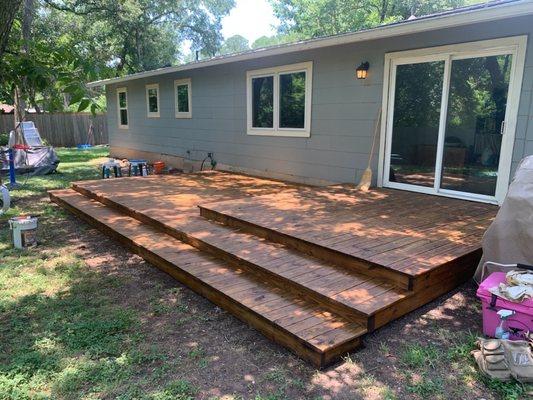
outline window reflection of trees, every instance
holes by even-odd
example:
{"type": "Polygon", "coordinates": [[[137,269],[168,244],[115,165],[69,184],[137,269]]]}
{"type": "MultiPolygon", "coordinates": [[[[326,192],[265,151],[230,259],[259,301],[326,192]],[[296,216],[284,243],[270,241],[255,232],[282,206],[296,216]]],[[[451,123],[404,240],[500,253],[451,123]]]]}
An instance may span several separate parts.
{"type": "MultiPolygon", "coordinates": [[[[495,191],[502,136],[501,131],[505,116],[512,58],[511,54],[454,60],[451,64],[450,81],[444,141],[442,188],[492,195],[495,191]]],[[[432,187],[434,181],[436,152],[444,75],[444,61],[399,65],[396,71],[396,86],[395,90],[391,163],[391,181],[395,181],[432,187]]]]}
{"type": "Polygon", "coordinates": [[[285,74],[280,75],[280,128],[304,128],[305,112],[305,82],[306,76],[305,72],[299,72],[295,73],[285,74]]]}
{"type": "Polygon", "coordinates": [[[252,126],[259,128],[273,128],[273,76],[269,76],[265,77],[252,78],[252,126]]]}
{"type": "Polygon", "coordinates": [[[505,117],[512,55],[502,55],[455,60],[452,63],[448,109],[446,127],[442,187],[448,189],[491,195],[495,193],[502,138],[501,131],[505,117]]]}

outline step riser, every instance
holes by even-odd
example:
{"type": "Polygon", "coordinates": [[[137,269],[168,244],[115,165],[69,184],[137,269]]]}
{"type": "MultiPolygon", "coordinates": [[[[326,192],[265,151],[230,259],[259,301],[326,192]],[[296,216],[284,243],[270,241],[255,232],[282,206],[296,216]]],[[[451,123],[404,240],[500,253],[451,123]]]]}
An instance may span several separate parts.
{"type": "Polygon", "coordinates": [[[218,222],[224,225],[240,229],[244,231],[273,242],[281,244],[303,253],[336,265],[352,270],[370,277],[382,278],[390,282],[403,289],[411,290],[412,286],[412,281],[408,275],[377,265],[372,264],[340,252],[281,233],[268,228],[259,226],[240,219],[236,218],[199,206],[200,210],[200,215],[206,219],[218,222]]]}
{"type": "Polygon", "coordinates": [[[244,260],[233,254],[225,251],[185,232],[176,230],[155,219],[149,217],[144,214],[135,212],[113,201],[90,192],[78,187],[74,186],[74,189],[87,197],[91,198],[115,209],[127,215],[151,226],[179,240],[225,261],[236,267],[242,268],[266,278],[285,290],[289,289],[297,292],[304,296],[309,296],[315,301],[332,312],[338,314],[351,321],[356,322],[369,327],[373,325],[372,320],[372,316],[368,316],[354,309],[295,282],[273,273],[270,271],[248,261],[244,260]]]}
{"type": "Polygon", "coordinates": [[[448,265],[449,269],[455,272],[447,276],[419,290],[412,296],[403,300],[397,304],[382,311],[377,313],[375,317],[375,329],[380,327],[395,319],[399,318],[408,313],[449,292],[455,288],[471,279],[477,266],[479,259],[479,254],[469,254],[457,260],[455,265],[448,265]]]}
{"type": "Polygon", "coordinates": [[[309,361],[317,368],[322,368],[330,364],[343,354],[361,345],[361,337],[355,338],[342,344],[332,352],[326,354],[315,350],[304,341],[240,303],[236,302],[213,287],[199,280],[163,258],[145,248],[140,247],[127,237],[122,235],[95,219],[79,210],[50,193],[51,200],[119,242],[133,252],[137,254],[150,263],[190,288],[194,291],[232,314],[244,322],[249,324],[271,340],[285,347],[294,352],[299,356],[309,361]]]}

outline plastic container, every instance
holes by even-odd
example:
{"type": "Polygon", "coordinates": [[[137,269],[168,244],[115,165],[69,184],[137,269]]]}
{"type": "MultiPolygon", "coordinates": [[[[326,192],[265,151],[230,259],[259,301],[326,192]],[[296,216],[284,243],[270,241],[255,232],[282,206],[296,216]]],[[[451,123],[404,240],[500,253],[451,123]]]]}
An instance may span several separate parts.
{"type": "Polygon", "coordinates": [[[15,248],[22,249],[32,247],[37,245],[37,229],[38,221],[37,217],[25,216],[17,217],[9,219],[9,225],[12,232],[12,241],[15,248]]]}
{"type": "Polygon", "coordinates": [[[153,163],[154,170],[154,174],[162,174],[164,170],[165,166],[165,163],[161,161],[157,161],[153,163]]]}
{"type": "Polygon", "coordinates": [[[503,272],[494,272],[485,279],[480,285],[477,291],[477,295],[480,299],[482,303],[483,325],[483,333],[489,337],[495,337],[496,329],[500,323],[500,316],[496,313],[502,309],[515,311],[515,314],[507,319],[507,328],[511,331],[510,340],[522,340],[524,339],[519,332],[533,331],[533,299],[529,299],[519,303],[513,302],[494,295],[490,291],[490,289],[497,286],[501,283],[506,281],[506,274],[503,272]]]}

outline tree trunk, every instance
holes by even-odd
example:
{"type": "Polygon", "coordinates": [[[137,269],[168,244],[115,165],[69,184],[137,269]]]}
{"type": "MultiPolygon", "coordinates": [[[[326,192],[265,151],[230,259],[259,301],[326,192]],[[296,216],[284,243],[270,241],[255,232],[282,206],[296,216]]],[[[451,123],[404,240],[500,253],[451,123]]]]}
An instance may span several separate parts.
{"type": "Polygon", "coordinates": [[[15,87],[14,92],[14,123],[16,128],[18,124],[24,120],[25,116],[25,106],[24,101],[21,99],[19,87],[15,87]]]}
{"type": "MultiPolygon", "coordinates": [[[[34,5],[34,0],[24,0],[22,22],[23,49],[21,50],[28,55],[30,52],[31,30],[33,21],[34,5]]],[[[23,94],[29,95],[31,88],[28,88],[27,80],[24,76],[20,82],[20,86],[16,87],[15,92],[15,123],[23,121],[25,117],[26,109],[27,105],[23,94]]]]}
{"type": "Polygon", "coordinates": [[[24,52],[29,53],[30,51],[30,44],[32,36],[33,15],[35,11],[34,8],[34,0],[24,0],[23,17],[22,29],[23,43],[24,52]]]}
{"type": "Polygon", "coordinates": [[[6,48],[14,18],[23,0],[2,0],[2,5],[0,8],[0,62],[6,48]]]}

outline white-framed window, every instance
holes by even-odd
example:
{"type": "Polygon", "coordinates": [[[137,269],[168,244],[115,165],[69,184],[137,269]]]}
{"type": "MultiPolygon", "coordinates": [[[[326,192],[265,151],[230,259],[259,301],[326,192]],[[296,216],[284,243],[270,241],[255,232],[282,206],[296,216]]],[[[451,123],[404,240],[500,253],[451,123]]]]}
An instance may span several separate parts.
{"type": "Polygon", "coordinates": [[[185,79],[174,80],[175,113],[175,118],[192,118],[191,86],[191,81],[190,77],[185,79]]]}
{"type": "Polygon", "coordinates": [[[247,71],[247,134],[252,135],[310,137],[312,82],[312,62],[294,64],[252,71],[247,71]]]}
{"type": "Polygon", "coordinates": [[[117,103],[118,123],[118,127],[122,129],[127,129],[129,125],[127,90],[124,86],[123,88],[117,88],[117,103]]]}
{"type": "Polygon", "coordinates": [[[150,84],[146,86],[146,93],[147,115],[150,118],[156,118],[160,117],[160,107],[159,88],[159,84],[150,84]]]}

